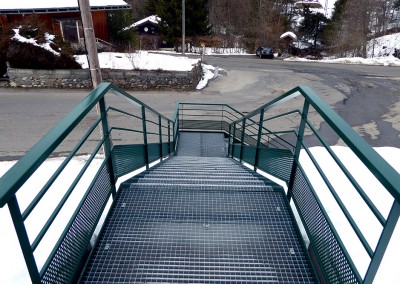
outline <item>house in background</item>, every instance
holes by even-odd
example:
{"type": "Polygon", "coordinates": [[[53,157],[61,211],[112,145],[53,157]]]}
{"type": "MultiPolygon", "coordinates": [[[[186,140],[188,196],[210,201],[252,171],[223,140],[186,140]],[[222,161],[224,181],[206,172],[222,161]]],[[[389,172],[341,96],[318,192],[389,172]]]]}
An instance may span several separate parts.
{"type": "Polygon", "coordinates": [[[153,15],[138,21],[132,24],[131,26],[127,27],[127,29],[136,28],[140,36],[141,35],[159,35],[160,31],[158,25],[161,21],[161,18],[155,15],[153,15]]]}
{"type": "Polygon", "coordinates": [[[139,49],[150,49],[167,48],[171,48],[174,46],[161,39],[161,33],[160,26],[161,18],[156,15],[152,15],[136,22],[124,29],[136,29],[139,35],[139,49]]]}
{"type": "MultiPolygon", "coordinates": [[[[60,36],[63,40],[71,42],[80,42],[83,37],[83,33],[81,19],[78,4],[78,0],[28,0],[6,1],[2,0],[0,3],[0,23],[3,29],[14,22],[22,20],[26,16],[35,14],[39,16],[40,18],[55,35],[60,36]]],[[[108,12],[113,10],[130,9],[130,7],[124,0],[90,0],[91,11],[96,38],[102,41],[109,42],[108,17],[108,12]]]]}

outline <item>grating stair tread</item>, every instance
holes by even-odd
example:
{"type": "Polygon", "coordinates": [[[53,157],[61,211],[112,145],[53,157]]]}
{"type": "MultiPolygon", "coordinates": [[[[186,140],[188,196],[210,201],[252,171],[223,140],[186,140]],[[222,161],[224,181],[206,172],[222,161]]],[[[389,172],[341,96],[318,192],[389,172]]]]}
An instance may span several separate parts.
{"type": "MultiPolygon", "coordinates": [[[[82,283],[249,283],[316,283],[307,254],[304,248],[284,192],[280,190],[273,190],[279,186],[251,171],[231,159],[218,157],[199,157],[179,156],[182,152],[179,144],[178,156],[168,159],[155,167],[125,182],[119,191],[105,223],[81,280],[82,283]]],[[[223,139],[213,136],[214,141],[223,139]]],[[[203,135],[201,139],[206,140],[207,135],[203,135]]]]}

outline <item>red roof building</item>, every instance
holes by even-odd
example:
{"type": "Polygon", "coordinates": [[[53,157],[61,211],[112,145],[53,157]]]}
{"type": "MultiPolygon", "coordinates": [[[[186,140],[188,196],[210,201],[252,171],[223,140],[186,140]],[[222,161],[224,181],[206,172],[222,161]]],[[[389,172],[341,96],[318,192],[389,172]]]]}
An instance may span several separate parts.
{"type": "MultiPolygon", "coordinates": [[[[59,36],[64,40],[72,42],[79,42],[83,37],[83,33],[80,14],[77,0],[44,0],[40,1],[24,0],[16,1],[0,1],[0,23],[1,27],[5,27],[14,22],[19,21],[29,15],[38,15],[40,18],[55,35],[59,36]]],[[[90,0],[91,10],[96,39],[97,38],[104,41],[109,41],[108,18],[108,12],[113,10],[130,9],[130,7],[124,0],[90,0]]]]}

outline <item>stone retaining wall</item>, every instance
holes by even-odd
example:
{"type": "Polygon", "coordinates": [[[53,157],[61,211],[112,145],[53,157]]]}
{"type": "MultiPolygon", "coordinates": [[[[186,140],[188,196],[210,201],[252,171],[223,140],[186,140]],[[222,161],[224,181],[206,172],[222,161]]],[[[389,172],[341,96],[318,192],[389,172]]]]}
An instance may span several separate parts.
{"type": "MultiPolygon", "coordinates": [[[[138,90],[180,90],[185,91],[190,90],[194,90],[204,74],[200,63],[193,67],[192,71],[168,71],[158,70],[154,71],[140,70],[128,70],[102,69],[103,82],[111,82],[123,89],[138,90]]],[[[36,88],[67,88],[71,89],[92,88],[90,74],[88,69],[68,70],[46,70],[22,69],[8,68],[9,87],[36,88]]]]}

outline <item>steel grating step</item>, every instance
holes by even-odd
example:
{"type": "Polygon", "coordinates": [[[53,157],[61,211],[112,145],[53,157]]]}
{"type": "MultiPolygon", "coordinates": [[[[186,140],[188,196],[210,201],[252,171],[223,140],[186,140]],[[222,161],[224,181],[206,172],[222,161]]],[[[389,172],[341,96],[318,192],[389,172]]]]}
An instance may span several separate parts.
{"type": "Polygon", "coordinates": [[[275,192],[196,191],[152,190],[139,186],[122,190],[119,194],[89,264],[82,282],[87,283],[105,282],[110,283],[315,283],[309,265],[283,194],[275,192]]]}
{"type": "Polygon", "coordinates": [[[197,190],[220,191],[273,191],[273,188],[264,184],[262,185],[241,185],[219,184],[181,184],[171,183],[167,180],[163,183],[155,183],[147,182],[142,184],[138,183],[135,183],[130,186],[132,188],[142,185],[144,185],[146,189],[152,189],[150,190],[159,189],[163,189],[186,190],[197,190]]]}
{"type": "MultiPolygon", "coordinates": [[[[223,135],[192,135],[186,136],[181,134],[177,156],[162,162],[155,167],[125,182],[119,191],[82,278],[82,283],[221,283],[227,284],[252,283],[316,283],[311,266],[285,195],[281,187],[230,159],[218,157],[204,157],[182,156],[184,143],[187,143],[186,155],[190,155],[190,147],[204,143],[224,143],[223,135]],[[193,141],[196,137],[202,141],[193,141]]],[[[195,151],[194,155],[205,155],[200,151],[195,151]]]]}

